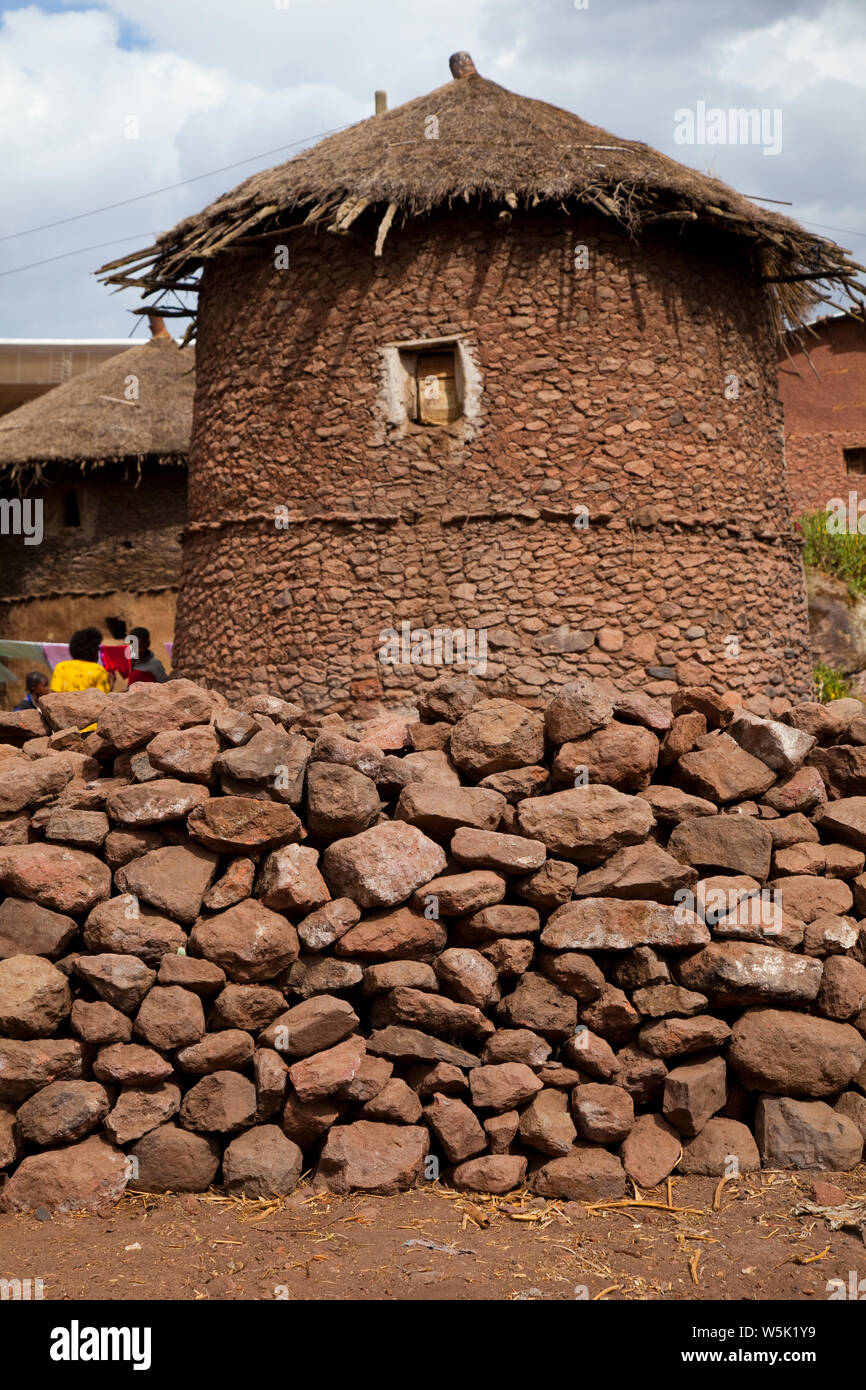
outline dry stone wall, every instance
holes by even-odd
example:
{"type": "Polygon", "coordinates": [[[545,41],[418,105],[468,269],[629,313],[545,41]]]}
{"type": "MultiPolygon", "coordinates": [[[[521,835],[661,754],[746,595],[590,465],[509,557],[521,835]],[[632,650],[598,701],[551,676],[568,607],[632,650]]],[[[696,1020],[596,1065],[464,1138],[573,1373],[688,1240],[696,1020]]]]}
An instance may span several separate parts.
{"type": "Polygon", "coordinates": [[[645,1191],[676,1171],[731,1176],[760,1167],[847,1170],[861,1161],[866,1122],[866,721],[860,701],[788,705],[773,720],[708,687],[678,688],[667,703],[630,690],[613,699],[588,678],[566,684],[543,711],[487,696],[477,683],[450,675],[428,687],[415,720],[394,716],[348,724],[339,714],[312,714],[273,695],[233,703],[184,679],[115,694],[46,695],[38,711],[0,714],[0,1163],[6,1209],[104,1209],[127,1191],[203,1191],[213,1183],[255,1199],[289,1193],[307,1168],[320,1188],[391,1193],[425,1181],[498,1194],[527,1185],[540,1196],[591,1201],[622,1196],[628,1179],[645,1191]]]}
{"type": "Polygon", "coordinates": [[[661,681],[656,693],[671,694],[679,665],[699,654],[713,682],[749,695],[808,694],[810,664],[801,550],[790,521],[773,334],[767,304],[749,266],[725,239],[658,231],[633,244],[598,216],[576,220],[537,208],[494,226],[486,215],[457,210],[394,230],[381,261],[360,252],[356,239],[293,232],[285,270],[278,243],[218,258],[206,267],[200,296],[196,404],[176,654],[179,670],[235,696],[274,690],[311,708],[348,708],[352,700],[417,693],[440,672],[419,662],[398,669],[377,659],[383,632],[407,621],[413,629],[487,629],[492,659],[475,673],[490,693],[543,702],[591,661],[627,689],[661,681]],[[395,344],[458,337],[475,375],[464,417],[437,429],[398,419],[393,382],[395,344]]]}

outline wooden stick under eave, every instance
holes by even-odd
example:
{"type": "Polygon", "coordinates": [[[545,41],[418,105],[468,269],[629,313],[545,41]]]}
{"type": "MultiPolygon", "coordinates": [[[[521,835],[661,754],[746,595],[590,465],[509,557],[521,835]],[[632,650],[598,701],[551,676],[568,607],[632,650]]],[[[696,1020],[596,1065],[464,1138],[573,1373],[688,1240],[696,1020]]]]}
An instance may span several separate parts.
{"type": "Polygon", "coordinates": [[[374,257],[381,257],[385,241],[397,210],[397,204],[392,202],[388,206],[380,224],[377,235],[374,252],[374,257]]]}

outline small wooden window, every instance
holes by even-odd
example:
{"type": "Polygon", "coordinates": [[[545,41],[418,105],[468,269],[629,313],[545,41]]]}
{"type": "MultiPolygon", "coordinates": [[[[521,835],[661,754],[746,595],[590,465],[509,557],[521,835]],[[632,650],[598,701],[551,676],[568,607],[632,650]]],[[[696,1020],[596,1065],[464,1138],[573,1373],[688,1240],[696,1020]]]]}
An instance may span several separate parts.
{"type": "Polygon", "coordinates": [[[64,527],[72,528],[80,527],[81,523],[80,513],[77,493],[73,491],[66,493],[64,497],[63,518],[63,523],[64,527]]]}
{"type": "Polygon", "coordinates": [[[846,472],[850,474],[862,475],[866,474],[866,447],[857,447],[842,450],[846,467],[846,472]]]}
{"type": "Polygon", "coordinates": [[[461,412],[457,384],[454,350],[439,350],[431,352],[418,352],[416,359],[415,379],[416,399],[416,418],[419,423],[429,425],[442,425],[459,418],[461,412]]]}

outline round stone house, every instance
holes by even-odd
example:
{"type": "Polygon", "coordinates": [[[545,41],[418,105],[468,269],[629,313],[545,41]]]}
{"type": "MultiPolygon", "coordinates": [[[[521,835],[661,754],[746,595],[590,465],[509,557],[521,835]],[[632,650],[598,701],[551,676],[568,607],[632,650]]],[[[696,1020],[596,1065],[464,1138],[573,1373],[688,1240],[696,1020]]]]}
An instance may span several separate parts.
{"type": "Polygon", "coordinates": [[[558,108],[511,93],[478,75],[466,55],[455,55],[447,86],[338,134],[244,184],[160,239],[142,270],[131,265],[107,278],[159,295],[198,282],[196,397],[175,655],[176,670],[234,695],[269,690],[318,708],[408,700],[445,669],[473,670],[491,692],[538,705],[580,673],[664,696],[679,683],[717,683],[749,695],[805,696],[811,689],[807,612],[799,541],[792,530],[777,379],[777,334],[806,315],[815,299],[812,274],[847,284],[854,273],[840,250],[639,142],[621,140],[558,108]]]}

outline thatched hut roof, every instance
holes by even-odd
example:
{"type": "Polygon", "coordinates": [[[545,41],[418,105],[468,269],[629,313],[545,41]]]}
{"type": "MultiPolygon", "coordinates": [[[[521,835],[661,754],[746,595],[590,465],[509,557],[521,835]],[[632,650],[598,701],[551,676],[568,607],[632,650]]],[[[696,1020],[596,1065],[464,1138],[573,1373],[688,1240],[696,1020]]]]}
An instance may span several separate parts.
{"type": "Polygon", "coordinates": [[[156,456],[166,463],[185,461],[190,442],[195,378],[193,349],[180,349],[170,336],[160,336],[116,355],[0,417],[0,476],[20,485],[39,481],[47,465],[72,463],[88,469],[108,462],[156,456]],[[128,378],[137,377],[137,399],[127,399],[128,378]]]}
{"type": "Polygon", "coordinates": [[[457,54],[450,60],[455,79],[437,90],[331,136],[279,166],[256,174],[159,238],[154,246],[101,268],[107,283],[141,288],[145,295],[197,286],[189,278],[208,259],[230,247],[298,226],[322,222],[332,232],[366,233],[378,256],[394,219],[418,218],[459,201],[508,209],[554,203],[567,212],[590,206],[623,226],[632,235],[657,222],[706,224],[743,240],[754,253],[756,274],[771,285],[779,322],[802,322],[832,286],[853,292],[860,268],[836,244],[808,233],[793,220],[755,205],[720,181],[678,163],[644,143],[616,137],[561,108],[513,93],[477,74],[467,54],[457,54]]]}

